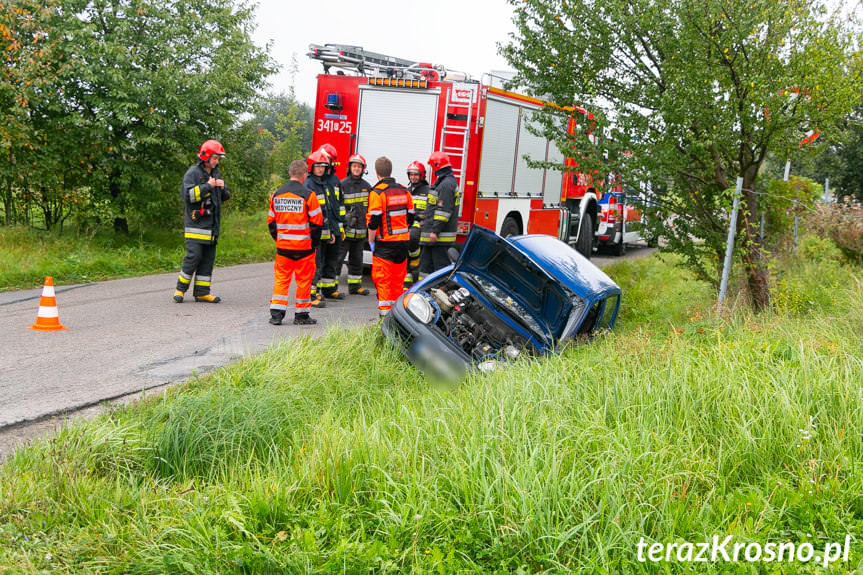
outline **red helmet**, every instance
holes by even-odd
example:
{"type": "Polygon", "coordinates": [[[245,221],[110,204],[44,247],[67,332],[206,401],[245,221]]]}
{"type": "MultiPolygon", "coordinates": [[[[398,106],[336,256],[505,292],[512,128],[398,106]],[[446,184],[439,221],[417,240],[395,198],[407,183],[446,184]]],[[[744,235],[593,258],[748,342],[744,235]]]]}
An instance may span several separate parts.
{"type": "Polygon", "coordinates": [[[436,151],[431,154],[429,158],[427,163],[431,166],[434,173],[440,169],[451,165],[449,156],[445,153],[440,151],[436,151]]]}
{"type": "Polygon", "coordinates": [[[212,155],[225,156],[225,151],[221,143],[215,140],[207,140],[201,145],[198,157],[204,161],[208,161],[212,155]]]}
{"type": "Polygon", "coordinates": [[[348,167],[350,167],[350,164],[355,163],[361,164],[364,170],[368,166],[365,159],[362,155],[358,154],[354,154],[349,157],[348,163],[348,167]]]}
{"type": "Polygon", "coordinates": [[[417,173],[420,175],[420,179],[424,180],[426,176],[426,171],[424,166],[421,162],[417,161],[412,161],[408,166],[406,171],[408,176],[412,173],[417,173]]]}
{"type": "Polygon", "coordinates": [[[335,165],[337,158],[337,152],[336,147],[329,143],[325,143],[319,147],[318,151],[322,151],[329,159],[329,163],[335,165]]]}
{"type": "Polygon", "coordinates": [[[309,155],[307,159],[308,172],[311,173],[314,165],[321,165],[328,166],[330,163],[330,159],[322,150],[318,150],[309,155]]]}

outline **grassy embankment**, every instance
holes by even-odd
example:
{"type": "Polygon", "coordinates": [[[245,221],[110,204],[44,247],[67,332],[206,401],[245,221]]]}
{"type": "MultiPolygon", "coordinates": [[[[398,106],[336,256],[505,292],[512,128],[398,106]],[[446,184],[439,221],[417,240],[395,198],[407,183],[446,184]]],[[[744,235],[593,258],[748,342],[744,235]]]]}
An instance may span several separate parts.
{"type": "Polygon", "coordinates": [[[863,273],[817,257],[824,252],[803,250],[800,258],[779,269],[778,311],[716,322],[711,314],[712,294],[655,257],[616,264],[609,271],[624,287],[625,303],[618,329],[590,344],[568,348],[560,355],[487,375],[473,375],[455,389],[432,388],[396,353],[385,346],[376,330],[332,331],[320,341],[294,340],[257,357],[23,449],[0,470],[0,567],[0,573],[492,573],[823,572],[814,563],[638,563],[638,542],[700,542],[728,534],[743,542],[811,542],[816,550],[854,535],[849,562],[838,561],[830,572],[858,570],[863,562],[863,304],[860,297],[863,273]]]}
{"type": "MultiPolygon", "coordinates": [[[[41,287],[46,276],[53,276],[56,285],[72,284],[157,273],[178,271],[185,252],[181,228],[174,230],[154,228],[131,232],[128,237],[108,232],[86,234],[73,232],[50,233],[29,228],[0,226],[0,291],[41,287]]],[[[267,231],[266,213],[248,214],[229,212],[223,220],[218,249],[216,265],[221,266],[268,261],[273,257],[273,242],[267,231]]]]}

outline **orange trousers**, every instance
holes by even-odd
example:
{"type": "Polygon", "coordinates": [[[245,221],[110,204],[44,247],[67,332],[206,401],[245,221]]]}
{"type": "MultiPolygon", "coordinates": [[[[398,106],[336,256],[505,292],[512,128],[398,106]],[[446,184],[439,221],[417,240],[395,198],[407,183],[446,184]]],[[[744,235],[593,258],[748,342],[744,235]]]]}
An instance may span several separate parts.
{"type": "Polygon", "coordinates": [[[397,264],[385,259],[373,255],[372,268],[372,278],[375,284],[377,292],[379,316],[383,316],[387,314],[397,299],[404,291],[403,284],[406,274],[407,259],[397,264]]]}
{"type": "Polygon", "coordinates": [[[289,293],[292,277],[296,282],[295,307],[297,314],[306,311],[311,307],[310,293],[312,280],[315,270],[315,255],[313,253],[298,260],[293,259],[277,254],[274,267],[275,280],[270,307],[271,311],[281,311],[282,317],[287,309],[289,298],[289,293]]]}

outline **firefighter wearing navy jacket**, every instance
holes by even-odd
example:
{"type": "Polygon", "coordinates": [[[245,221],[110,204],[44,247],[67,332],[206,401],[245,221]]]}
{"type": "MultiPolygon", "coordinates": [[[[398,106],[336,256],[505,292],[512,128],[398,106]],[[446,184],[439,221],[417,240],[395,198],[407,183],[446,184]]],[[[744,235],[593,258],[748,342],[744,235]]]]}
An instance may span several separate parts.
{"type": "Polygon", "coordinates": [[[455,243],[460,199],[457,182],[454,176],[449,157],[443,152],[438,151],[431,154],[427,162],[432,169],[435,180],[429,191],[424,221],[421,229],[420,242],[422,249],[420,265],[420,279],[450,264],[447,254],[447,249],[455,243]]]}
{"type": "Polygon", "coordinates": [[[294,325],[313,325],[317,321],[309,316],[311,284],[315,269],[315,249],[320,241],[323,224],[322,211],[315,193],[303,185],[306,177],[306,164],[301,160],[294,160],[289,167],[290,180],[276,191],[270,199],[268,217],[268,229],[276,244],[277,252],[274,269],[275,281],[270,306],[270,324],[280,325],[286,314],[292,277],[296,280],[294,325]]]}
{"type": "Polygon", "coordinates": [[[367,237],[366,216],[368,204],[368,196],[372,185],[363,178],[366,168],[366,160],[361,154],[353,154],[348,161],[348,176],[341,181],[341,187],[344,197],[344,202],[347,214],[345,225],[345,238],[341,250],[340,262],[344,262],[346,254],[348,258],[348,273],[347,278],[349,294],[369,295],[369,290],[362,287],[363,257],[363,250],[367,237]]]}
{"type": "Polygon", "coordinates": [[[324,223],[321,242],[316,251],[316,269],[312,289],[312,307],[326,307],[325,298],[344,299],[345,295],[338,292],[338,275],[341,271],[339,257],[344,234],[345,209],[339,181],[334,172],[336,159],[334,146],[326,144],[311,154],[307,160],[309,167],[309,176],[306,180],[306,186],[316,192],[322,209],[324,223]]]}
{"type": "Polygon", "coordinates": [[[416,215],[415,219],[410,229],[409,250],[407,269],[404,285],[405,290],[409,289],[418,278],[421,252],[420,240],[421,228],[425,215],[429,186],[425,176],[426,172],[424,165],[417,160],[409,164],[406,171],[409,181],[408,189],[411,194],[416,215]]]}
{"type": "Polygon", "coordinates": [[[367,216],[368,240],[373,253],[372,275],[377,291],[379,315],[382,317],[388,313],[393,304],[402,293],[408,254],[409,230],[414,218],[414,209],[410,192],[391,177],[392,163],[387,157],[380,157],[375,162],[375,169],[379,182],[373,187],[369,197],[369,203],[367,216]]]}
{"type": "Polygon", "coordinates": [[[184,203],[184,233],[186,252],[173,296],[175,302],[182,303],[194,275],[193,297],[199,302],[218,303],[221,299],[210,294],[211,280],[220,225],[222,204],[231,197],[218,166],[220,159],[226,155],[223,147],[217,140],[207,140],[201,145],[198,156],[199,161],[187,171],[183,178],[180,193],[184,203]]]}

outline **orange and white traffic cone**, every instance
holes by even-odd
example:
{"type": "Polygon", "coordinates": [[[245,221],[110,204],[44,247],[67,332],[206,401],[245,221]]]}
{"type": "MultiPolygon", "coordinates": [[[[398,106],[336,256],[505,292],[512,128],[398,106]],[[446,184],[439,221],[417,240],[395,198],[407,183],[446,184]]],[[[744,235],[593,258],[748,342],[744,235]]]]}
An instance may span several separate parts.
{"type": "Polygon", "coordinates": [[[41,331],[55,331],[67,329],[60,323],[59,318],[55,295],[53,279],[50,275],[45,278],[36,321],[29,329],[41,331]]]}

